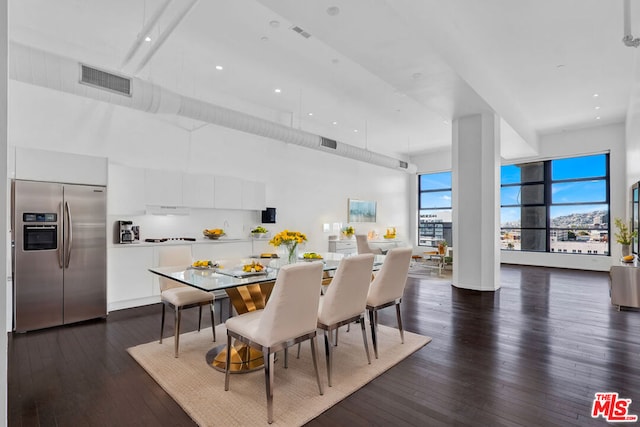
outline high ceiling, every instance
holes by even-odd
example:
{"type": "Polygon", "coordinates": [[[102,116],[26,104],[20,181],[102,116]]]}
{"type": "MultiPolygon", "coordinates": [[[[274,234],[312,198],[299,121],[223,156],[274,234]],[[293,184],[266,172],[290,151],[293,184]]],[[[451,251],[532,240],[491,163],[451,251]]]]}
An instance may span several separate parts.
{"type": "MultiPolygon", "coordinates": [[[[457,116],[493,110],[503,119],[506,131],[502,153],[507,159],[534,155],[538,137],[546,133],[624,121],[634,83],[635,49],[623,45],[623,0],[220,0],[11,0],[9,6],[10,39],[115,72],[138,77],[184,95],[231,108],[386,155],[403,156],[443,149],[451,145],[451,121],[457,116]],[[297,27],[311,36],[305,37],[291,28],[297,27]]],[[[203,124],[177,117],[161,117],[188,130],[197,130],[203,124]]],[[[632,2],[633,36],[640,36],[640,2],[632,2]]]]}

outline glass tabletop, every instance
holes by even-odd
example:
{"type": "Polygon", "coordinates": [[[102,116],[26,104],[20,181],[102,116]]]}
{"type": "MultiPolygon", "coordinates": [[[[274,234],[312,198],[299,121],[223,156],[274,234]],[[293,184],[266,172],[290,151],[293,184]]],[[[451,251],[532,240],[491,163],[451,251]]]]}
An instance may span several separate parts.
{"type": "MultiPolygon", "coordinates": [[[[223,290],[240,286],[275,281],[280,268],[287,264],[287,260],[282,258],[275,259],[243,258],[242,259],[218,261],[220,268],[203,269],[186,266],[153,267],[148,270],[153,273],[205,291],[223,290]],[[242,272],[242,265],[250,264],[255,261],[259,262],[266,267],[264,272],[242,272]]],[[[321,253],[322,260],[308,260],[300,258],[297,262],[322,262],[324,271],[328,272],[336,270],[341,260],[346,255],[337,253],[321,253]]],[[[374,262],[374,269],[378,269],[384,260],[384,256],[376,255],[374,262]]]]}

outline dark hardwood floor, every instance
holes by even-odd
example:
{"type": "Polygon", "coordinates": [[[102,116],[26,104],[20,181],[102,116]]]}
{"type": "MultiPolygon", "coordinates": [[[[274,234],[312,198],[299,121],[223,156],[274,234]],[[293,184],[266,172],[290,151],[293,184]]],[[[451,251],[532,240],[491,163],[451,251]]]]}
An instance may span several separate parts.
{"type": "MultiPolygon", "coordinates": [[[[640,415],[640,310],[619,311],[609,303],[607,273],[532,267],[502,266],[502,287],[499,291],[482,293],[457,289],[448,282],[432,278],[409,279],[403,303],[404,329],[433,337],[431,343],[311,422],[310,426],[359,426],[382,425],[404,426],[447,425],[496,426],[605,425],[605,420],[590,417],[595,392],[618,392],[620,397],[633,399],[629,413],[640,415]]],[[[9,342],[8,400],[10,426],[187,426],[195,424],[126,352],[126,348],[159,338],[160,307],[156,305],[114,312],[107,319],[23,334],[10,334],[9,342]]],[[[197,310],[188,310],[184,315],[183,330],[196,329],[197,310]]],[[[388,309],[380,315],[381,323],[395,325],[394,311],[388,309]]],[[[172,321],[167,321],[166,335],[173,336],[172,321]]]]}

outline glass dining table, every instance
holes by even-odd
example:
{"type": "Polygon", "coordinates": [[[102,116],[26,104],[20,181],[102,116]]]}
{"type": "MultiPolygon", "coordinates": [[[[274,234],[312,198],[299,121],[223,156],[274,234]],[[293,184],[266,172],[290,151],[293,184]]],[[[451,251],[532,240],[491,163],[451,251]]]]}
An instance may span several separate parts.
{"type": "MultiPolygon", "coordinates": [[[[285,258],[243,258],[228,260],[220,260],[217,267],[207,268],[187,266],[154,267],[147,269],[152,273],[204,291],[212,292],[224,290],[237,314],[241,314],[264,308],[273,288],[280,268],[288,263],[285,258]],[[266,268],[261,271],[244,271],[242,267],[257,261],[266,268]]],[[[232,347],[230,373],[240,373],[254,371],[263,367],[262,353],[252,349],[241,343],[235,342],[232,347]]],[[[324,273],[322,285],[330,284],[332,272],[336,270],[342,258],[349,255],[337,253],[320,253],[323,259],[306,259],[300,258],[298,262],[322,262],[324,273]]],[[[214,348],[207,353],[207,362],[216,369],[224,372],[226,367],[226,344],[214,348]]],[[[374,270],[380,267],[384,260],[384,255],[376,255],[374,262],[374,270]]]]}

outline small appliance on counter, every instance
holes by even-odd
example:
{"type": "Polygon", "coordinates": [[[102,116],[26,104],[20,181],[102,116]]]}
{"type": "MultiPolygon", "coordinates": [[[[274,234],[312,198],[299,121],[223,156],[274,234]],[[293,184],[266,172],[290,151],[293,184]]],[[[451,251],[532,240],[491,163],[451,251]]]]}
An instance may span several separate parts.
{"type": "Polygon", "coordinates": [[[114,229],[114,243],[122,244],[135,243],[140,241],[140,233],[139,226],[133,225],[133,221],[127,221],[121,220],[115,222],[114,229]]]}

